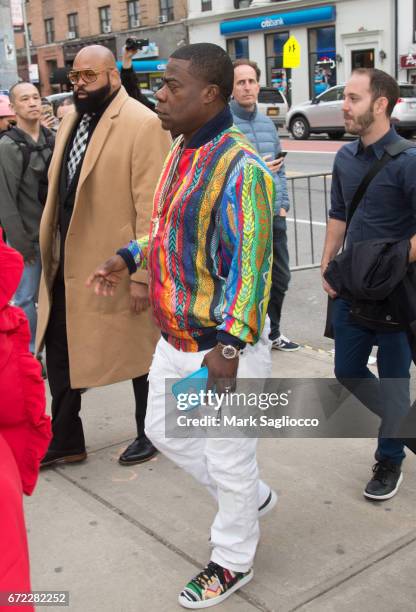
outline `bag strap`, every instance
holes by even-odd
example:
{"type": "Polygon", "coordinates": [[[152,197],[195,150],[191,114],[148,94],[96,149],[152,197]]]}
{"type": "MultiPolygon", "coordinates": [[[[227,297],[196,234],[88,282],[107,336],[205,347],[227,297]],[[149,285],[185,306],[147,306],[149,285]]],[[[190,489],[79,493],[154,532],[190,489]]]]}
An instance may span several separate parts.
{"type": "Polygon", "coordinates": [[[28,166],[30,161],[31,152],[31,148],[24,135],[17,127],[14,127],[8,130],[7,135],[11,140],[17,144],[22,155],[22,166],[21,171],[20,182],[21,182],[28,166]]]}
{"type": "Polygon", "coordinates": [[[55,137],[52,131],[47,128],[41,125],[41,129],[43,134],[45,138],[46,144],[43,148],[48,148],[53,152],[55,141],[55,137]]]}
{"type": "Polygon", "coordinates": [[[383,156],[375,161],[359,185],[352,199],[350,208],[348,212],[346,223],[346,227],[344,236],[342,249],[344,249],[345,242],[348,229],[354,214],[364,195],[370,183],[375,177],[389,161],[403,152],[410,148],[415,148],[416,145],[403,138],[400,138],[394,142],[386,145],[385,144],[383,156]]]}

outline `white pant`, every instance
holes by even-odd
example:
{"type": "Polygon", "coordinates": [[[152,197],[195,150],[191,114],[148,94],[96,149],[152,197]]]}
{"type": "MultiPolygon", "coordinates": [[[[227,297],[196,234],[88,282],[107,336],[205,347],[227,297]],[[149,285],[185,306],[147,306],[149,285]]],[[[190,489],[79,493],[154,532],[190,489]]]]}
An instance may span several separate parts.
{"type": "MultiPolygon", "coordinates": [[[[145,425],[146,435],[161,452],[192,475],[209,490],[218,502],[218,511],[211,528],[211,542],[213,546],[211,560],[232,571],[245,572],[251,568],[259,538],[258,508],[268,497],[270,490],[268,486],[258,479],[256,452],[257,439],[249,438],[214,439],[210,438],[165,438],[165,378],[184,378],[199,369],[206,351],[187,353],[177,350],[162,338],[158,342],[149,374],[149,392],[145,425]]],[[[267,325],[259,342],[253,346],[248,345],[239,359],[238,378],[267,378],[271,373],[270,343],[268,339],[269,326],[267,325]]]]}

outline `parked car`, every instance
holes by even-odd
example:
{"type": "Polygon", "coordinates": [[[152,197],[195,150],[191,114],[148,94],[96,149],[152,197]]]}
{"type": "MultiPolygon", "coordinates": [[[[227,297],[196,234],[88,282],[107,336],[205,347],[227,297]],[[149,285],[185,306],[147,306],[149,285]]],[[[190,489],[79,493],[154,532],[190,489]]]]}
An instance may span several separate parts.
{"type": "MultiPolygon", "coordinates": [[[[296,140],[307,139],[311,133],[327,133],[331,139],[339,139],[345,134],[344,119],[342,110],[344,85],[339,85],[331,88],[312,99],[292,107],[286,117],[286,126],[296,140]]],[[[393,110],[391,121],[402,136],[411,137],[416,130],[416,86],[408,83],[399,84],[400,96],[393,110]]]]}
{"type": "Polygon", "coordinates": [[[275,124],[283,126],[285,123],[286,116],[288,111],[288,104],[284,95],[278,89],[270,87],[261,87],[258,98],[258,108],[260,112],[268,116],[275,124]]]}
{"type": "Polygon", "coordinates": [[[150,89],[142,88],[141,91],[141,93],[145,95],[149,101],[153,103],[156,107],[157,101],[157,100],[155,97],[155,93],[154,91],[150,89]]]}
{"type": "Polygon", "coordinates": [[[400,96],[393,110],[391,121],[395,126],[397,131],[403,136],[410,138],[412,137],[416,130],[416,86],[412,84],[399,84],[400,92],[400,96]]]}

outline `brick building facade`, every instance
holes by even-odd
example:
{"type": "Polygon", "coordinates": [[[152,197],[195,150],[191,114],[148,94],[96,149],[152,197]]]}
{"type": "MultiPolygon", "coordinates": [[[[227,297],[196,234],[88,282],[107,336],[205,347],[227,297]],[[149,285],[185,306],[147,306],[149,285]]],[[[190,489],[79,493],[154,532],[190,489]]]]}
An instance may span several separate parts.
{"type": "MultiPolygon", "coordinates": [[[[29,33],[32,63],[38,65],[39,77],[39,86],[43,96],[66,88],[65,72],[70,67],[77,52],[85,45],[97,42],[110,48],[119,60],[125,40],[128,36],[148,39],[152,45],[152,57],[154,66],[147,62],[148,72],[144,72],[144,64],[138,64],[141,73],[143,65],[143,85],[152,86],[157,80],[158,68],[163,66],[162,61],[181,44],[187,41],[187,30],[183,22],[187,15],[187,0],[26,0],[26,10],[29,33]]],[[[15,38],[18,60],[19,77],[28,80],[28,72],[23,33],[16,33],[15,38]]]]}

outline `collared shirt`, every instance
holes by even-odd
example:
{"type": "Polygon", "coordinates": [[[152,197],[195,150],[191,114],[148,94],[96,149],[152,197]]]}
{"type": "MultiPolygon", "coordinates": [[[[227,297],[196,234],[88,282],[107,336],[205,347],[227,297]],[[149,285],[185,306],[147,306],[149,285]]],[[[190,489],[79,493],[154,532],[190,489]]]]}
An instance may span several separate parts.
{"type": "MultiPolygon", "coordinates": [[[[348,244],[360,241],[381,238],[408,239],[416,233],[416,149],[412,148],[390,160],[371,182],[354,214],[347,233],[348,244]]],[[[356,190],[376,159],[381,159],[385,151],[384,146],[400,138],[392,127],[379,141],[364,148],[360,139],[346,144],[338,152],[335,159],[332,180],[330,218],[346,221],[346,216],[356,190]]]]}
{"type": "MultiPolygon", "coordinates": [[[[90,141],[94,131],[98,124],[101,118],[105,111],[119,92],[119,88],[109,96],[103,103],[95,113],[91,113],[92,117],[89,125],[88,132],[88,138],[85,150],[80,162],[81,167],[90,141]]],[[[83,118],[83,114],[80,114],[71,134],[69,143],[68,152],[71,150],[72,146],[79,124],[83,118]]],[[[78,171],[74,178],[77,182],[79,177],[79,173],[78,171]]]]}
{"type": "Polygon", "coordinates": [[[131,242],[127,248],[119,251],[128,264],[130,272],[135,271],[136,266],[148,269],[150,294],[154,316],[165,338],[178,349],[189,352],[211,348],[217,341],[242,347],[246,342],[254,344],[259,339],[264,323],[270,290],[272,249],[272,211],[275,194],[273,178],[264,163],[242,134],[233,126],[230,110],[226,108],[198,131],[184,148],[182,137],[176,140],[169,154],[155,193],[152,236],[131,242]]]}
{"type": "Polygon", "coordinates": [[[61,252],[60,257],[61,265],[59,275],[62,279],[64,274],[65,246],[65,242],[72,216],[76,190],[78,185],[80,174],[87,150],[93,134],[102,116],[120,90],[120,88],[107,98],[96,113],[94,113],[89,125],[88,132],[88,140],[83,154],[78,164],[76,172],[69,186],[68,181],[67,162],[80,121],[82,120],[83,114],[79,115],[70,136],[67,149],[68,155],[64,156],[61,171],[65,173],[65,177],[67,189],[71,188],[72,197],[61,200],[59,208],[59,217],[58,221],[60,232],[61,244],[60,248],[61,252]]]}

